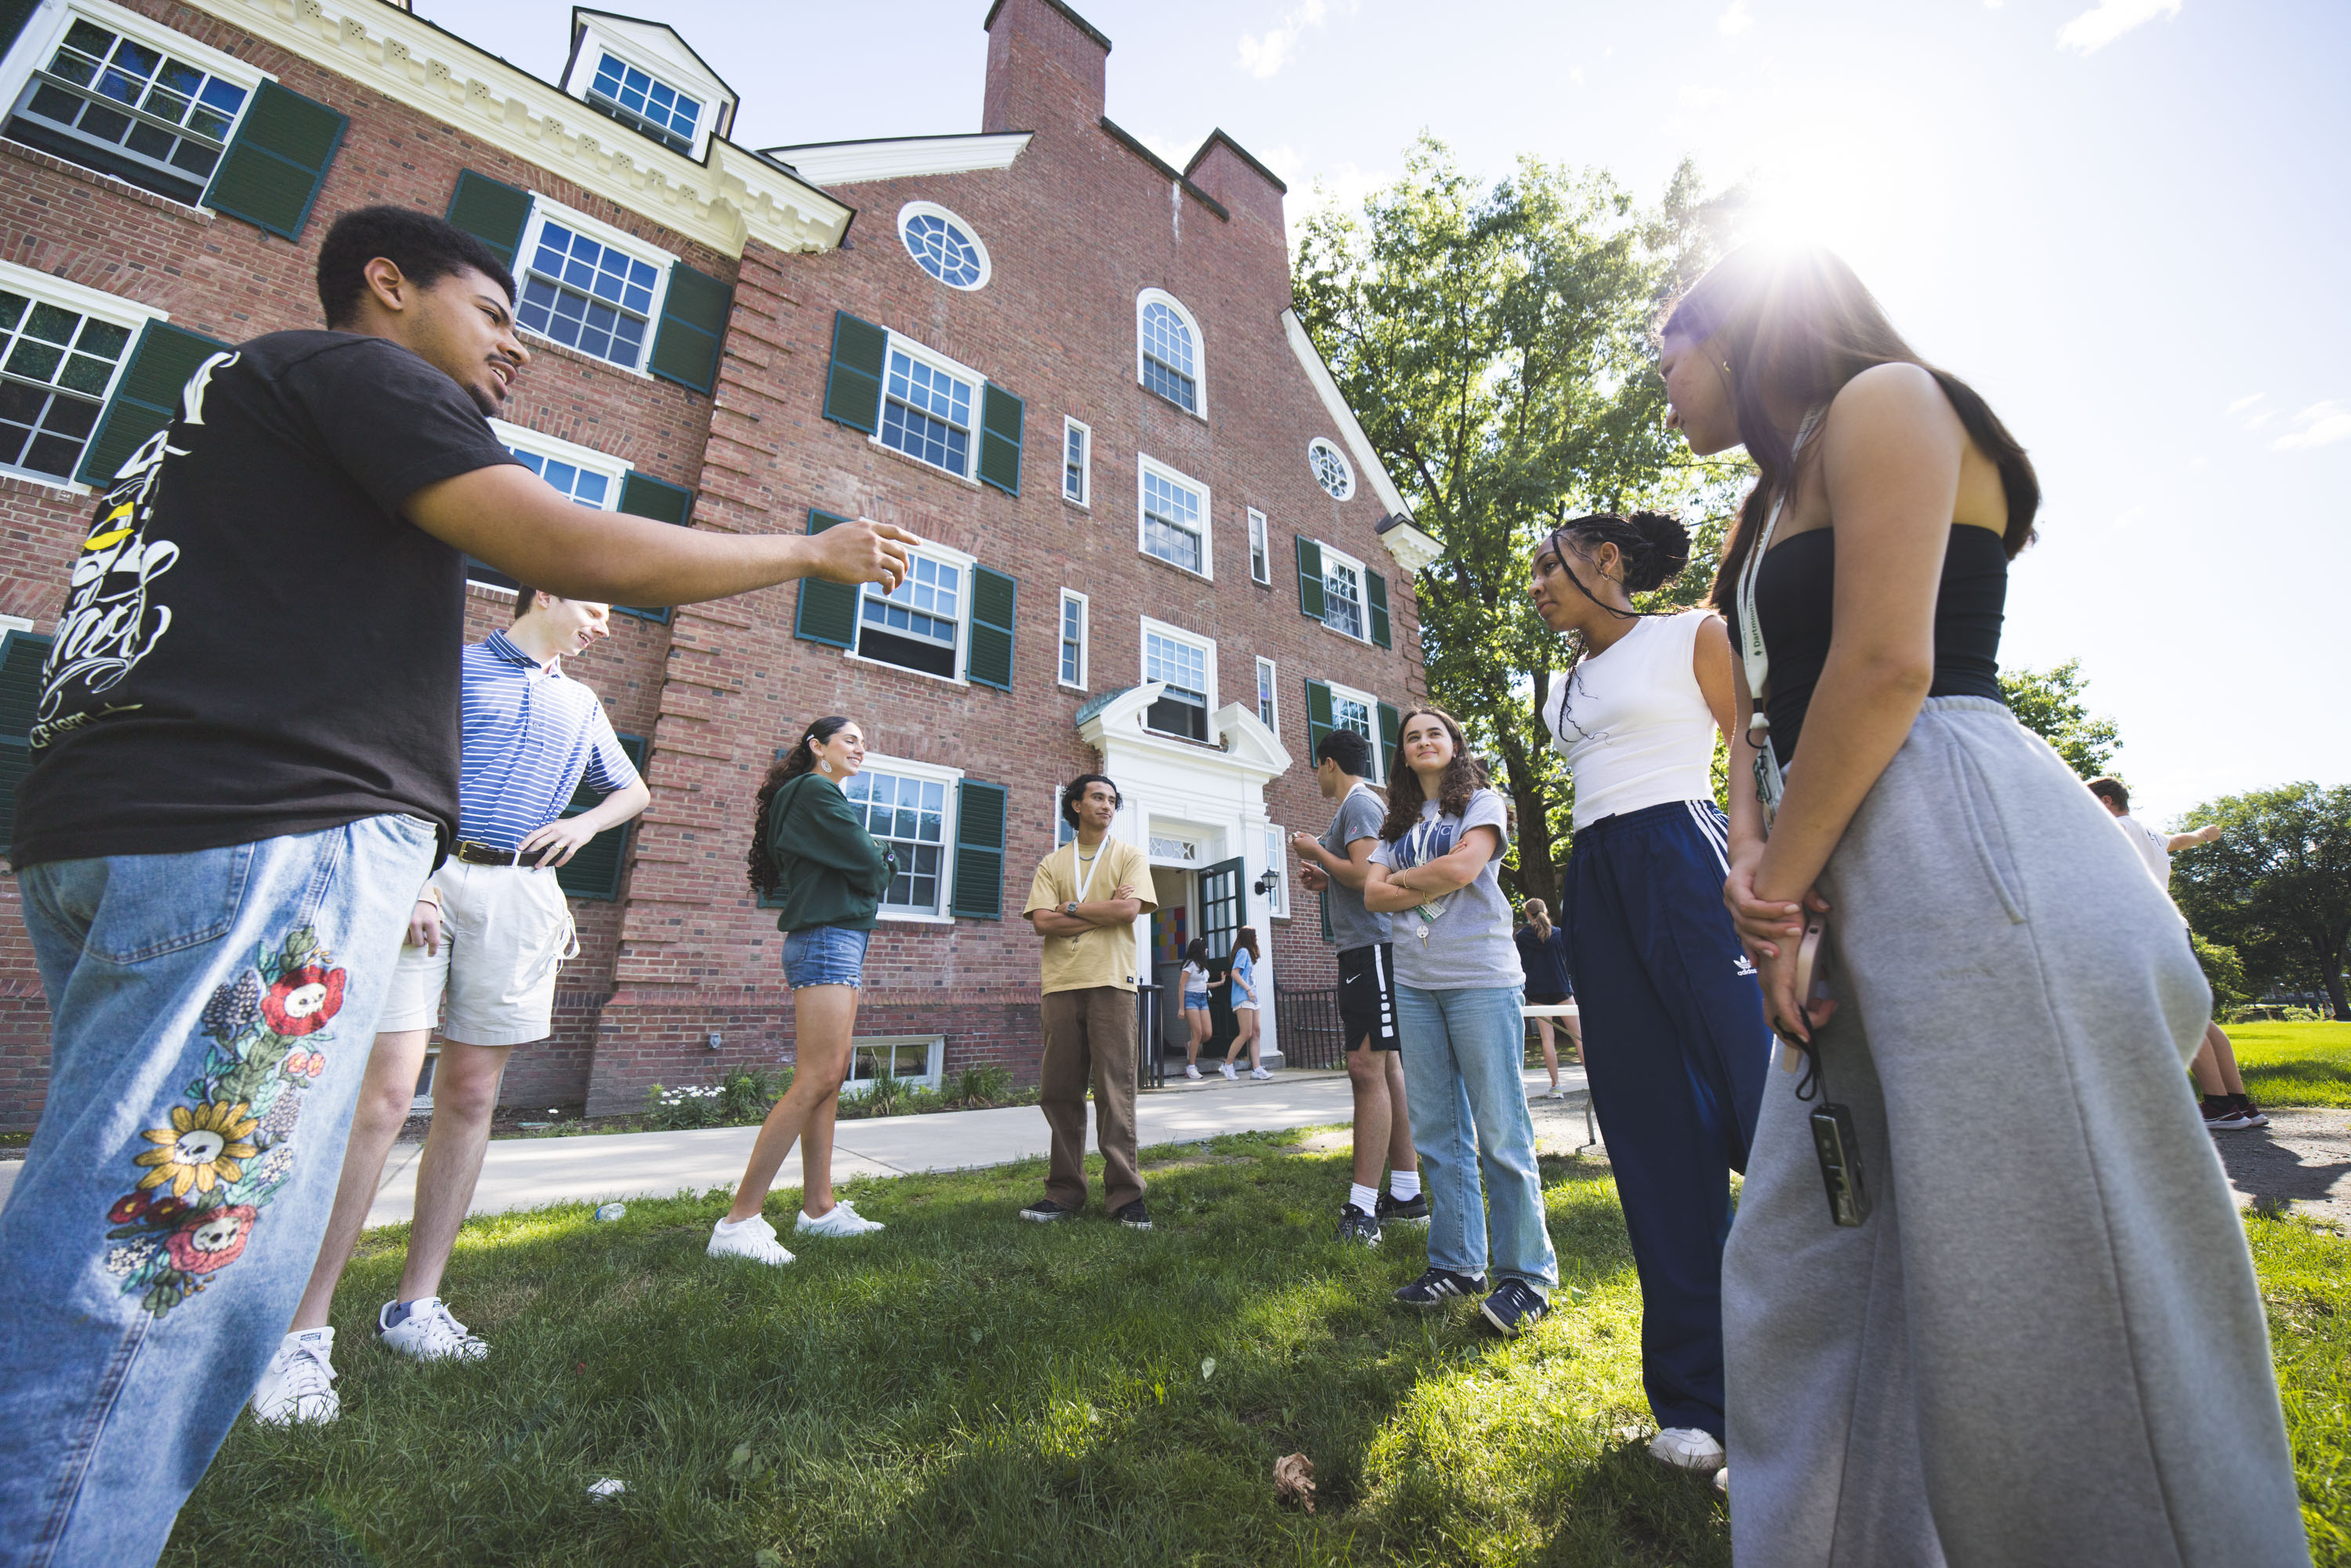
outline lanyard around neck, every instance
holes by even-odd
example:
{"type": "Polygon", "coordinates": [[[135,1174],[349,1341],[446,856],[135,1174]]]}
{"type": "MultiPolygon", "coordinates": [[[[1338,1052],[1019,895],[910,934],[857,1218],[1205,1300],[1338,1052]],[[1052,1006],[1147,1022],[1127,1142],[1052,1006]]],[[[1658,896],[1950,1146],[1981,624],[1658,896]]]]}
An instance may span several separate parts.
{"type": "Polygon", "coordinates": [[[1075,902],[1087,903],[1092,883],[1100,868],[1110,841],[1106,833],[1098,843],[1094,856],[1084,863],[1083,881],[1080,882],[1079,868],[1081,862],[1079,841],[1072,839],[1071,845],[1072,859],[1072,884],[1075,890],[1075,902]]]}

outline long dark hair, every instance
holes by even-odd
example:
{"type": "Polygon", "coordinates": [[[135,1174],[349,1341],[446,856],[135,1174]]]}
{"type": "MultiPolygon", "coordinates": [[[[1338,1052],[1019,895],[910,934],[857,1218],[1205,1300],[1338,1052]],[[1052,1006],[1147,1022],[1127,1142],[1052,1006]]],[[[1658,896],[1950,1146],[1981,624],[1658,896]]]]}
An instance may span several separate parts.
{"type": "MultiPolygon", "coordinates": [[[[1485,770],[1469,751],[1459,721],[1447,710],[1426,703],[1409,708],[1398,721],[1398,760],[1403,761],[1402,733],[1413,719],[1425,715],[1437,717],[1448,733],[1455,753],[1440,780],[1438,798],[1440,812],[1459,816],[1466,813],[1474,792],[1488,782],[1485,770]]],[[[1388,810],[1379,835],[1384,841],[1398,841],[1419,821],[1426,797],[1418,774],[1407,765],[1396,767],[1388,789],[1388,810]]]]}
{"type": "Polygon", "coordinates": [[[781,870],[774,862],[768,850],[768,811],[774,797],[781,786],[814,768],[814,748],[823,745],[852,720],[843,716],[830,716],[814,720],[786,756],[769,769],[757,796],[749,850],[747,855],[747,878],[755,894],[763,895],[774,889],[781,880],[781,870]]]}
{"type": "Polygon", "coordinates": [[[1770,407],[1822,410],[1855,375],[1881,363],[1918,365],[1935,379],[1975,444],[1996,463],[2007,499],[2005,549],[2011,559],[2032,540],[2042,491],[2025,451],[1978,392],[1959,378],[1926,361],[1905,341],[1849,265],[1822,246],[1748,245],[1723,258],[1685,293],[1666,319],[1660,334],[1713,345],[1728,366],[1740,438],[1761,473],[1723,549],[1711,594],[1713,606],[1735,620],[1736,580],[1773,504],[1795,488],[1799,467],[1813,453],[1798,454],[1768,415],[1770,407]]]}
{"type": "Polygon", "coordinates": [[[1208,960],[1207,946],[1204,938],[1195,937],[1189,943],[1185,951],[1184,958],[1186,965],[1196,965],[1205,967],[1208,960]]]}
{"type": "Polygon", "coordinates": [[[1246,948],[1251,956],[1253,965],[1263,961],[1257,935],[1253,927],[1245,926],[1238,929],[1235,941],[1235,950],[1246,948]]]}
{"type": "MultiPolygon", "coordinates": [[[[1657,512],[1637,511],[1628,517],[1614,514],[1595,514],[1563,521],[1553,529],[1535,556],[1539,565],[1547,551],[1586,599],[1608,613],[1629,621],[1646,612],[1618,609],[1597,596],[1572,565],[1569,544],[1586,553],[1611,543],[1617,548],[1625,568],[1624,585],[1628,594],[1650,592],[1678,575],[1689,560],[1689,534],[1677,518],[1657,512]]],[[[1581,630],[1575,633],[1570,661],[1561,685],[1560,727],[1573,727],[1578,737],[1589,737],[1569,714],[1580,664],[1588,653],[1587,641],[1581,630]]]]}

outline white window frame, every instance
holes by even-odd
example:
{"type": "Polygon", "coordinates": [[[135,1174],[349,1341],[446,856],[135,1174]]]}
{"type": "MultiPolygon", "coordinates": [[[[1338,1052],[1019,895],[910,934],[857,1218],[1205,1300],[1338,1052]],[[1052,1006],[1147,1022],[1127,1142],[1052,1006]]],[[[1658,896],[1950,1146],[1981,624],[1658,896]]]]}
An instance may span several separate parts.
{"type": "Polygon", "coordinates": [[[1369,570],[1362,560],[1322,541],[1318,540],[1324,569],[1326,601],[1326,618],[1320,622],[1325,628],[1355,643],[1370,644],[1370,606],[1366,580],[1369,570]],[[1355,600],[1363,630],[1352,633],[1332,624],[1327,617],[1329,600],[1328,580],[1331,567],[1334,563],[1351,570],[1354,575],[1357,591],[1355,600]]]}
{"type": "Polygon", "coordinates": [[[1345,501],[1353,498],[1356,489],[1356,479],[1353,465],[1339,444],[1326,437],[1318,436],[1310,441],[1308,448],[1309,467],[1319,488],[1334,500],[1345,501]],[[1344,481],[1343,492],[1334,493],[1322,484],[1320,473],[1315,469],[1314,456],[1320,451],[1328,451],[1337,462],[1344,481]]]}
{"type": "Polygon", "coordinates": [[[1256,659],[1256,675],[1260,690],[1258,695],[1259,718],[1279,741],[1280,734],[1280,686],[1277,660],[1259,655],[1256,659]],[[1270,717],[1264,710],[1268,702],[1273,706],[1270,717]]]}
{"type": "MultiPolygon", "coordinates": [[[[1217,691],[1218,674],[1217,644],[1214,639],[1147,615],[1140,618],[1137,649],[1139,675],[1145,685],[1153,679],[1149,674],[1148,639],[1154,634],[1205,651],[1207,737],[1197,744],[1216,745],[1214,716],[1218,710],[1217,691]]],[[[1189,743],[1190,738],[1147,728],[1147,733],[1189,743]]]]}
{"type": "Polygon", "coordinates": [[[915,199],[901,206],[894,226],[902,246],[917,270],[935,283],[964,292],[976,292],[986,287],[992,277],[992,260],[988,250],[974,225],[951,209],[932,202],[915,199]],[[922,264],[907,236],[907,226],[912,219],[923,216],[935,216],[958,229],[977,254],[979,268],[977,280],[969,284],[957,284],[935,277],[922,264]]]}
{"type": "Polygon", "coordinates": [[[1091,482],[1092,434],[1091,426],[1071,417],[1065,416],[1062,452],[1062,499],[1090,511],[1092,490],[1091,482]],[[1079,474],[1079,495],[1071,496],[1069,491],[1069,445],[1072,434],[1077,436],[1080,445],[1079,474]]]}
{"type": "Polygon", "coordinates": [[[1206,353],[1205,338],[1197,319],[1181,301],[1163,289],[1148,287],[1137,294],[1134,310],[1134,374],[1138,385],[1152,391],[1144,380],[1143,318],[1145,308],[1154,302],[1168,305],[1191,333],[1195,361],[1193,371],[1196,407],[1186,410],[1155,391],[1151,393],[1174,407],[1206,421],[1209,402],[1205,371],[1206,353]]]}
{"type": "Polygon", "coordinates": [[[606,503],[597,510],[617,512],[621,489],[628,474],[633,471],[633,462],[493,417],[486,421],[501,444],[511,449],[517,448],[541,458],[564,462],[604,476],[609,480],[606,503]]]}
{"type": "MultiPolygon", "coordinates": [[[[148,320],[169,321],[169,312],[6,261],[0,261],[0,288],[129,329],[131,337],[99,399],[100,421],[137,347],[142,328],[148,320]]],[[[70,476],[59,476],[0,464],[0,475],[75,496],[93,494],[91,487],[70,476]]],[[[75,468],[87,457],[89,442],[86,440],[75,468]]],[[[95,440],[99,425],[93,425],[90,440],[95,440]]]]}
{"type": "Polygon", "coordinates": [[[1291,918],[1290,897],[1290,878],[1292,873],[1289,862],[1288,836],[1281,825],[1270,823],[1264,827],[1266,861],[1265,869],[1274,873],[1273,887],[1268,896],[1268,919],[1287,921],[1291,918]]]}
{"type": "Polygon", "coordinates": [[[1343,698],[1361,704],[1365,710],[1370,733],[1368,737],[1374,776],[1368,781],[1384,789],[1387,781],[1385,772],[1386,760],[1383,753],[1383,745],[1379,732],[1379,715],[1380,700],[1373,694],[1333,682],[1323,682],[1333,700],[1333,727],[1350,727],[1336,724],[1336,702],[1343,698]]]}
{"type": "MultiPolygon", "coordinates": [[[[580,17],[582,39],[564,85],[563,91],[586,105],[602,54],[611,54],[671,89],[698,99],[703,106],[686,157],[704,162],[719,120],[727,114],[731,96],[716,79],[688,79],[682,76],[677,62],[663,60],[612,32],[601,28],[591,16],[580,17]]],[[[678,152],[666,141],[643,137],[666,152],[678,152]]],[[[630,134],[643,135],[629,126],[630,134]]]]}
{"type": "Polygon", "coordinates": [[[937,1090],[942,1084],[945,1041],[943,1034],[912,1034],[853,1037],[849,1071],[853,1075],[844,1079],[841,1092],[845,1099],[870,1090],[875,1081],[872,1076],[856,1077],[857,1053],[860,1048],[927,1046],[928,1070],[924,1075],[899,1077],[898,1083],[937,1090]]]}
{"type": "Polygon", "coordinates": [[[1136,503],[1136,535],[1138,553],[1166,567],[1213,581],[1212,494],[1207,485],[1146,454],[1138,453],[1136,503]],[[1147,548],[1145,505],[1145,477],[1155,474],[1165,481],[1196,492],[1200,500],[1198,520],[1202,564],[1197,571],[1153,554],[1147,548]]]}
{"type": "Polygon", "coordinates": [[[1057,684],[1065,688],[1082,692],[1088,689],[1088,666],[1090,634],[1090,599],[1085,593],[1064,587],[1060,592],[1057,612],[1056,660],[1057,684]],[[1076,680],[1072,682],[1062,674],[1062,656],[1071,640],[1066,633],[1068,610],[1073,603],[1079,613],[1076,642],[1077,664],[1076,680]]]}
{"type": "Polygon", "coordinates": [[[1251,580],[1260,585],[1270,586],[1270,534],[1268,518],[1262,511],[1253,507],[1247,510],[1248,543],[1251,580]]]}
{"type": "Polygon", "coordinates": [[[944,785],[939,910],[928,914],[904,906],[880,904],[876,913],[877,921],[921,925],[951,925],[956,922],[951,911],[959,822],[959,785],[965,776],[964,769],[870,752],[860,772],[881,772],[944,785]]]}
{"type": "Polygon", "coordinates": [[[526,287],[544,226],[549,220],[654,268],[657,276],[646,317],[647,328],[636,365],[623,364],[559,342],[516,321],[517,332],[600,364],[649,381],[653,379],[647,367],[660,328],[675,256],[631,235],[534,192],[530,214],[526,223],[513,269],[518,289],[526,287]]]}
{"type": "Polygon", "coordinates": [[[940,564],[956,567],[962,574],[957,605],[956,639],[953,675],[942,675],[857,653],[863,631],[862,608],[868,588],[879,588],[879,584],[863,584],[858,588],[852,643],[841,654],[846,660],[872,667],[960,686],[968,686],[967,664],[971,647],[972,572],[977,559],[956,549],[920,538],[907,549],[910,556],[928,558],[940,564]]]}
{"type": "Polygon", "coordinates": [[[945,475],[977,489],[977,467],[984,437],[982,424],[987,377],[968,366],[893,330],[888,330],[882,375],[881,401],[877,405],[874,432],[868,437],[869,443],[891,456],[916,464],[930,473],[945,475]],[[890,355],[900,351],[936,371],[972,384],[970,438],[967,447],[967,468],[960,472],[887,444],[882,434],[886,413],[890,355]]]}

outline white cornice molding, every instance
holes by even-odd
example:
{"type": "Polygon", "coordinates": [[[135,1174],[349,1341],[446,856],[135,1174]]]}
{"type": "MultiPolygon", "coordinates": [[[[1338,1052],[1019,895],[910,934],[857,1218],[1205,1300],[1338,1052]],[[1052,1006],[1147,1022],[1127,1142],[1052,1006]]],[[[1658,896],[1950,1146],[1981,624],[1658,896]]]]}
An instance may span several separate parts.
{"type": "Polygon", "coordinates": [[[1389,552],[1407,572],[1416,574],[1443,557],[1444,549],[1442,542],[1420,528],[1407,514],[1397,513],[1381,525],[1377,537],[1389,552]]]}
{"type": "Polygon", "coordinates": [[[1293,758],[1245,703],[1228,703],[1210,716],[1211,727],[1224,743],[1222,749],[1155,734],[1144,727],[1144,715],[1165,692],[1164,682],[1146,682],[1113,696],[1078,723],[1081,738],[1102,756],[1105,769],[1113,771],[1121,756],[1146,756],[1176,767],[1195,768],[1255,789],[1289,770],[1293,758]]]}
{"type": "Polygon", "coordinates": [[[191,4],[274,45],[479,138],[727,256],[739,257],[748,237],[787,252],[835,249],[847,229],[854,210],[731,141],[714,141],[706,166],[669,150],[588,108],[557,89],[381,0],[190,0],[191,4]]]}
{"type": "Polygon", "coordinates": [[[866,141],[807,144],[760,149],[761,156],[789,165],[805,179],[822,185],[1009,168],[1031,140],[1031,132],[902,138],[866,141]]]}

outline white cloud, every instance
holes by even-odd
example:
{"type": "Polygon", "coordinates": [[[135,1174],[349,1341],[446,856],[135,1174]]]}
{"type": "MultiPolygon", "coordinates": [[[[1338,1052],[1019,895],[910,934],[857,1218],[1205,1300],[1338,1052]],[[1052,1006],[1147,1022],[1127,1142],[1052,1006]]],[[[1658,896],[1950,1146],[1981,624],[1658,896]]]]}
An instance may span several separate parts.
{"type": "MultiPolygon", "coordinates": [[[[1259,79],[1270,78],[1290,61],[1301,37],[1307,29],[1324,26],[1332,11],[1334,0],[1302,0],[1284,16],[1280,22],[1262,35],[1244,34],[1238,41],[1238,66],[1259,79]]],[[[1338,0],[1347,15],[1353,16],[1360,0],[1338,0]]]]}
{"type": "Polygon", "coordinates": [[[1736,37],[1749,32],[1754,26],[1754,19],[1748,6],[1747,0],[1732,0],[1731,5],[1718,17],[1717,29],[1724,35],[1736,37]]]}
{"type": "Polygon", "coordinates": [[[1723,89],[1698,84],[1683,84],[1677,90],[1677,99],[1682,108],[1695,110],[1703,110],[1722,103],[1729,97],[1723,89]]]}
{"type": "Polygon", "coordinates": [[[2074,17],[2057,32],[2057,47],[2086,55],[2095,51],[2133,29],[2159,16],[2176,16],[2181,9],[2181,0],[2102,0],[2096,6],[2074,17]]]}
{"type": "Polygon", "coordinates": [[[2226,412],[2232,415],[2244,412],[2262,401],[2266,394],[2262,392],[2257,392],[2239,399],[2231,403],[2226,412]]]}
{"type": "Polygon", "coordinates": [[[2309,406],[2293,417],[2296,429],[2277,438],[2272,444],[2274,449],[2284,450],[2315,447],[2351,439],[2351,402],[2332,400],[2309,406]]]}

